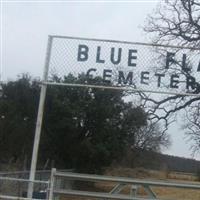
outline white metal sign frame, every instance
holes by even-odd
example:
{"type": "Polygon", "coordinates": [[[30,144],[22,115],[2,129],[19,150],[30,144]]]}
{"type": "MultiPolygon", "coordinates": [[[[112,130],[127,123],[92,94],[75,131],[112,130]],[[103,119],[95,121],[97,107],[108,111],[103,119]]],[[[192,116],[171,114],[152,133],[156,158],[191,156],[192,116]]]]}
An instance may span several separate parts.
{"type": "Polygon", "coordinates": [[[49,82],[48,80],[48,76],[51,54],[52,46],[54,38],[78,40],[87,41],[115,43],[121,44],[136,45],[143,45],[153,47],[159,47],[175,49],[187,49],[193,51],[200,51],[200,48],[195,48],[175,46],[166,45],[152,44],[145,43],[131,42],[124,41],[108,40],[93,39],[89,38],[71,37],[63,36],[51,35],[48,37],[48,41],[46,53],[45,64],[41,86],[40,98],[37,119],[35,131],[35,135],[33,148],[31,165],[30,174],[29,180],[30,182],[28,189],[28,198],[32,199],[33,187],[33,183],[35,179],[35,175],[38,155],[38,153],[40,138],[42,123],[44,106],[46,94],[47,86],[50,85],[62,86],[75,87],[83,87],[104,89],[125,90],[129,90],[137,92],[159,93],[160,94],[178,95],[189,96],[200,96],[200,94],[184,93],[180,93],[164,91],[160,92],[161,91],[148,90],[138,89],[127,87],[123,87],[94,85],[81,84],[65,83],[61,83],[49,82]]]}

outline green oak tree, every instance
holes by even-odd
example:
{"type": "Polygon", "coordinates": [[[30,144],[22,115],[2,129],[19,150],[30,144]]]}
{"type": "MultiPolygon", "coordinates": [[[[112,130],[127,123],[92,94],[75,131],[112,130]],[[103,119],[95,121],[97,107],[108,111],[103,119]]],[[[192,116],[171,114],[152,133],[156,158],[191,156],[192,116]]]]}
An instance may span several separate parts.
{"type": "MultiPolygon", "coordinates": [[[[153,137],[152,144],[148,133],[145,141],[145,134],[140,134],[143,127],[148,126],[147,119],[147,115],[144,109],[139,106],[134,106],[131,102],[126,102],[123,91],[102,89],[55,86],[48,86],[45,105],[43,122],[40,145],[38,167],[43,167],[48,160],[54,160],[56,168],[72,168],[78,171],[91,173],[100,171],[103,167],[110,165],[115,160],[119,160],[128,147],[138,147],[138,144],[143,144],[141,148],[145,149],[145,142],[148,149],[151,142],[151,149],[159,149],[158,146],[164,144],[153,137]],[[140,137],[142,141],[139,143],[140,137]]],[[[0,159],[5,162],[16,163],[14,162],[22,163],[27,159],[29,167],[31,157],[34,134],[39,98],[40,88],[40,82],[27,75],[23,75],[15,81],[10,81],[2,85],[3,89],[3,95],[0,99],[0,159]]],[[[81,75],[77,78],[70,74],[62,78],[54,76],[52,79],[58,82],[82,83],[88,81],[84,75],[81,75]]],[[[105,84],[101,78],[97,78],[91,81],[97,84],[105,84]]],[[[158,132],[159,137],[157,137],[160,141],[164,141],[167,135],[162,135],[158,132]]],[[[153,135],[156,136],[156,130],[153,135]]]]}

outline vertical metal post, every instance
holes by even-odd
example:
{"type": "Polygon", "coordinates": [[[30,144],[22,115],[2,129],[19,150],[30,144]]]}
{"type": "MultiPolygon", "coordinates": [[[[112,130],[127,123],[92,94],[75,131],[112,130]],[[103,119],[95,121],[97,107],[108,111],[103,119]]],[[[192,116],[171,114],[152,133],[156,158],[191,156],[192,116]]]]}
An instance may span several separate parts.
{"type": "Polygon", "coordinates": [[[53,200],[54,196],[53,195],[54,186],[55,180],[56,169],[54,168],[52,168],[51,175],[50,185],[49,192],[49,196],[48,200],[53,200]]]}
{"type": "Polygon", "coordinates": [[[33,190],[34,186],[35,175],[37,163],[38,153],[40,139],[42,123],[44,107],[47,85],[43,82],[46,82],[48,77],[48,72],[50,59],[52,43],[52,36],[49,36],[48,39],[47,50],[46,54],[44,71],[43,76],[42,84],[40,94],[40,98],[38,110],[36,126],[35,131],[35,135],[33,149],[32,155],[31,166],[30,172],[28,189],[27,196],[30,199],[32,199],[33,190]]]}
{"type": "Polygon", "coordinates": [[[131,196],[136,197],[137,195],[138,190],[138,186],[136,185],[132,185],[131,187],[130,194],[131,196]]]}

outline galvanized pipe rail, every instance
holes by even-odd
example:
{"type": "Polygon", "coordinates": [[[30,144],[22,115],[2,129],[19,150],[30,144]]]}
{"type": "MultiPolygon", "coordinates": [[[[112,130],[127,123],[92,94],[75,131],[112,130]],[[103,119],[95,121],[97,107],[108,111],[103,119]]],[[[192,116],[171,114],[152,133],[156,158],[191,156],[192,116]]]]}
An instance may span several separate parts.
{"type": "Polygon", "coordinates": [[[3,200],[38,200],[40,199],[30,198],[32,199],[28,198],[20,197],[8,196],[4,195],[0,195],[0,200],[2,199],[3,200]]]}
{"type": "Polygon", "coordinates": [[[164,181],[144,180],[136,179],[121,177],[106,176],[86,174],[73,173],[69,173],[57,172],[55,168],[52,171],[51,182],[52,184],[50,198],[49,200],[53,200],[54,196],[61,195],[68,195],[82,197],[89,197],[101,199],[110,199],[133,200],[153,200],[158,199],[156,195],[152,190],[151,187],[167,187],[185,189],[200,190],[200,184],[192,184],[176,182],[164,181]],[[69,180],[87,181],[98,182],[109,182],[116,183],[116,185],[109,193],[101,192],[86,191],[67,189],[61,189],[56,187],[55,182],[56,178],[63,178],[69,180]],[[131,185],[132,186],[129,195],[119,194],[122,189],[127,185],[131,185]],[[143,187],[146,192],[148,196],[149,197],[144,197],[138,196],[137,192],[139,187],[143,187]]]}
{"type": "Polygon", "coordinates": [[[158,200],[160,199],[154,198],[150,198],[146,199],[148,198],[135,197],[127,195],[119,194],[113,194],[98,192],[78,191],[80,190],[54,190],[54,194],[61,195],[68,195],[82,197],[86,197],[102,199],[111,199],[128,200],[156,200],[154,199],[158,200]]]}
{"type": "Polygon", "coordinates": [[[71,180],[78,180],[89,181],[93,181],[97,182],[102,181],[116,182],[121,183],[135,185],[144,185],[162,187],[173,187],[185,189],[199,189],[200,191],[200,184],[190,184],[177,182],[161,181],[156,181],[144,180],[128,178],[120,177],[107,176],[95,175],[84,174],[74,173],[70,173],[56,172],[55,175],[57,177],[65,177],[70,179],[71,180]]]}
{"type": "MultiPolygon", "coordinates": [[[[6,181],[10,181],[15,182],[13,181],[20,182],[24,182],[25,183],[26,181],[26,183],[31,181],[29,180],[27,179],[16,178],[8,177],[0,177],[0,182],[2,180],[6,181]]],[[[37,183],[46,184],[48,185],[49,183],[49,181],[34,180],[34,181],[31,182],[37,183]]]]}

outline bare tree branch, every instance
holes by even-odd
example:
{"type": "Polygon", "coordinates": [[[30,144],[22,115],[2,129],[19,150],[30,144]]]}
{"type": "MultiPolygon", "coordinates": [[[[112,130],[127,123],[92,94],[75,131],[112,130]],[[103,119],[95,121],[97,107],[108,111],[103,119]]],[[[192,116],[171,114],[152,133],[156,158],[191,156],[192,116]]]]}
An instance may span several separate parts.
{"type": "MultiPolygon", "coordinates": [[[[155,13],[150,16],[148,16],[148,20],[146,25],[144,31],[148,33],[153,41],[153,42],[161,44],[172,45],[181,45],[193,47],[200,47],[200,4],[199,0],[166,0],[165,3],[160,3],[155,13]]],[[[192,146],[193,152],[197,152],[200,148],[200,97],[188,97],[179,95],[159,97],[157,100],[153,97],[145,94],[141,94],[140,97],[143,102],[145,106],[148,110],[149,118],[154,121],[163,121],[166,127],[175,120],[176,114],[181,111],[182,115],[184,112],[186,117],[183,119],[188,121],[186,122],[182,122],[186,125],[187,131],[187,135],[189,138],[193,142],[192,146]]],[[[200,83],[196,80],[194,93],[200,94],[200,83]]],[[[180,73],[186,77],[191,77],[191,72],[189,71],[180,70],[179,74],[180,73]]]]}

